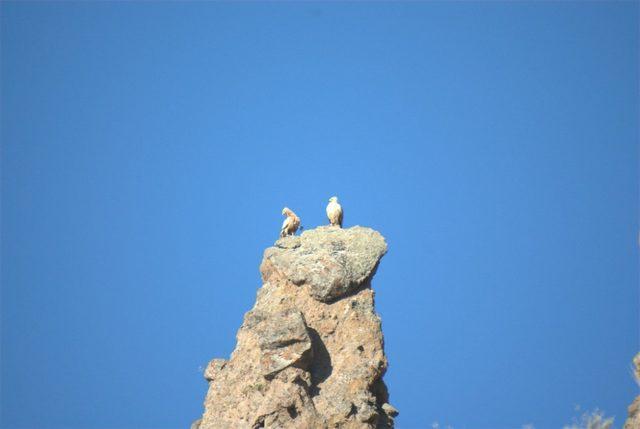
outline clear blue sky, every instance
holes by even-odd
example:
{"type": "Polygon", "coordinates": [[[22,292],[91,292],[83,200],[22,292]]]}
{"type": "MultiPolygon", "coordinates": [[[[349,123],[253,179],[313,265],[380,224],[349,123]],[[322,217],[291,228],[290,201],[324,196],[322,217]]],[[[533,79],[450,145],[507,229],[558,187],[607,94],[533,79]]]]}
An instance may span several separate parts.
{"type": "Polygon", "coordinates": [[[277,236],[284,204],[298,212],[307,228],[324,223],[326,199],[335,194],[344,202],[346,225],[366,225],[382,231],[390,246],[374,281],[390,365],[386,378],[401,429],[428,428],[434,421],[459,429],[560,428],[582,409],[601,408],[621,426],[627,406],[638,391],[630,375],[630,360],[638,349],[638,2],[262,3],[165,2],[1,3],[2,266],[1,342],[1,427],[15,429],[100,429],[184,428],[201,413],[206,384],[199,371],[212,357],[229,357],[242,316],[254,304],[262,252],[277,236]]]}

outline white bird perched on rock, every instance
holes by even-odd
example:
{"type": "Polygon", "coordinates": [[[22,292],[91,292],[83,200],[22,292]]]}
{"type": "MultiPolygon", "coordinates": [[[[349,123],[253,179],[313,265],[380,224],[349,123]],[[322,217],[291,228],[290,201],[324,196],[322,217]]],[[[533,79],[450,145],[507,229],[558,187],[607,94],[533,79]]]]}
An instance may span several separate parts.
{"type": "Polygon", "coordinates": [[[334,196],[329,199],[329,204],[327,205],[326,212],[329,219],[331,225],[334,226],[342,227],[343,215],[343,211],[341,206],[338,202],[338,197],[334,196]]]}
{"type": "Polygon", "coordinates": [[[290,235],[294,235],[298,229],[300,225],[300,219],[293,211],[286,207],[282,209],[282,214],[286,216],[286,218],[283,223],[281,229],[280,236],[283,237],[290,235]]]}

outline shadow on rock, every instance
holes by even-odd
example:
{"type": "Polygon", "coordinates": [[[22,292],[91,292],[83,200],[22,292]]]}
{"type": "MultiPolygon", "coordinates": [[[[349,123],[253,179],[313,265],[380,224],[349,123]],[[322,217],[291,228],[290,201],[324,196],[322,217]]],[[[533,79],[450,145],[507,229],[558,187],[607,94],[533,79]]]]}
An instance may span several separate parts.
{"type": "Polygon", "coordinates": [[[315,397],[319,392],[318,385],[327,379],[331,374],[333,369],[331,361],[331,357],[323,341],[318,333],[315,329],[308,327],[309,334],[312,343],[313,359],[310,368],[312,385],[310,394],[315,397]]]}

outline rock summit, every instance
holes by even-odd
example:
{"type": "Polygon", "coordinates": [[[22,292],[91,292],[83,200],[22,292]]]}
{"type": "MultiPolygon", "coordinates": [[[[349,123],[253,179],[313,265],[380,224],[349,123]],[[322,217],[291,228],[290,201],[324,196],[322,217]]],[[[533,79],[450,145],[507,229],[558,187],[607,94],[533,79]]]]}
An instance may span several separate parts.
{"type": "Polygon", "coordinates": [[[374,308],[374,293],[371,287],[371,280],[387,248],[384,238],[373,229],[356,226],[351,228],[321,227],[306,231],[301,235],[281,238],[271,247],[265,250],[260,269],[264,284],[258,291],[255,305],[246,315],[237,335],[237,345],[229,360],[213,359],[206,368],[204,375],[209,384],[202,418],[192,424],[192,429],[290,429],[390,429],[398,412],[389,402],[388,391],[382,378],[387,367],[380,319],[374,308]]]}

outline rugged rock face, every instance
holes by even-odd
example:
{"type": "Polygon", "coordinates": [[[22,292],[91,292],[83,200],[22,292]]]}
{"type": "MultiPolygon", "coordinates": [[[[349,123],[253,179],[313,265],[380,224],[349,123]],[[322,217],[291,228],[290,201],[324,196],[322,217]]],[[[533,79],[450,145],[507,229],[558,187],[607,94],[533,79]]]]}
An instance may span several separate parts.
{"type": "Polygon", "coordinates": [[[377,231],[361,227],[342,229],[335,227],[320,227],[305,232],[300,236],[283,237],[265,251],[260,269],[264,283],[258,292],[255,305],[246,315],[237,336],[237,345],[229,360],[215,359],[210,362],[204,374],[209,383],[203,417],[191,426],[195,429],[243,429],[266,428],[327,429],[331,428],[360,429],[385,429],[393,427],[393,419],[398,413],[388,402],[388,391],[382,379],[387,366],[380,320],[374,309],[374,295],[369,283],[387,247],[383,237],[377,231]]]}
{"type": "MultiPolygon", "coordinates": [[[[632,403],[628,408],[628,418],[624,426],[624,429],[640,429],[640,396],[638,396],[632,403]]],[[[634,374],[636,381],[640,382],[640,352],[634,357],[633,361],[635,369],[634,374]]]]}

